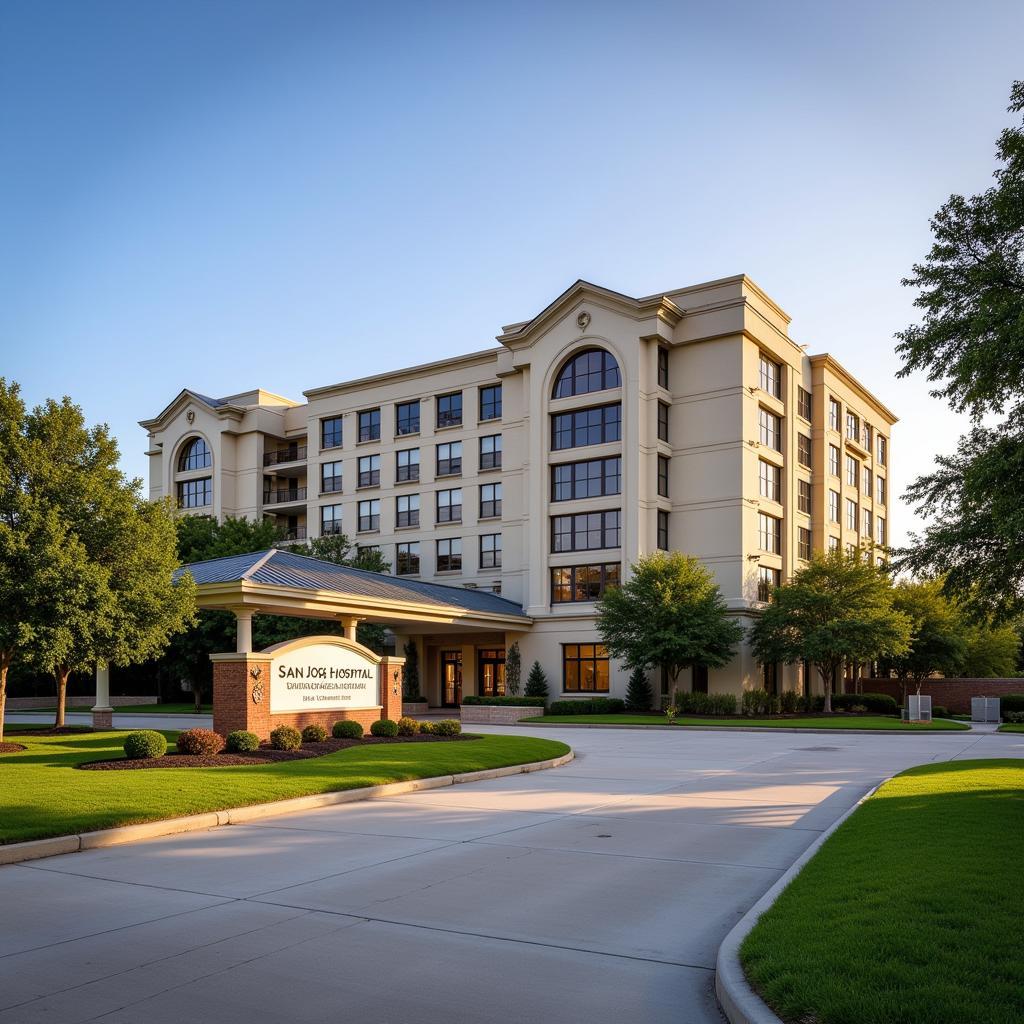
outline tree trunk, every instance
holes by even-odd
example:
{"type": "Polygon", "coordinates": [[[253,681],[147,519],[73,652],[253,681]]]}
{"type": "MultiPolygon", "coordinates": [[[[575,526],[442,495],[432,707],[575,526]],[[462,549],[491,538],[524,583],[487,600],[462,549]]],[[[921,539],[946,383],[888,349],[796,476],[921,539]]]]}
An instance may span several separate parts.
{"type": "Polygon", "coordinates": [[[54,728],[62,728],[65,724],[65,718],[67,687],[70,669],[62,666],[54,670],[54,673],[57,685],[57,704],[54,728]]]}
{"type": "Polygon", "coordinates": [[[824,688],[824,700],[823,713],[832,713],[831,697],[836,675],[837,667],[832,665],[827,676],[823,676],[824,688]]]}
{"type": "Polygon", "coordinates": [[[4,726],[6,695],[6,690],[8,670],[11,663],[11,654],[7,651],[0,651],[0,743],[2,743],[4,738],[4,726]]]}

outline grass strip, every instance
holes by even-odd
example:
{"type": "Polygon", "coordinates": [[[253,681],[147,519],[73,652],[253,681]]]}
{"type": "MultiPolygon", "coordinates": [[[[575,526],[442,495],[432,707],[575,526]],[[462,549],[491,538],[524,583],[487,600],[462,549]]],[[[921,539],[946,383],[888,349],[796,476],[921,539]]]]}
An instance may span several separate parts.
{"type": "MultiPolygon", "coordinates": [[[[961,731],[969,728],[967,724],[939,718],[928,724],[906,723],[892,716],[857,716],[778,718],[763,719],[740,717],[726,719],[685,716],[676,719],[675,726],[697,726],[731,728],[759,727],[768,728],[794,728],[856,730],[880,730],[910,732],[943,731],[961,731]]],[[[534,724],[595,724],[665,726],[668,722],[663,716],[618,714],[592,715],[548,715],[525,718],[523,722],[534,724]]]]}

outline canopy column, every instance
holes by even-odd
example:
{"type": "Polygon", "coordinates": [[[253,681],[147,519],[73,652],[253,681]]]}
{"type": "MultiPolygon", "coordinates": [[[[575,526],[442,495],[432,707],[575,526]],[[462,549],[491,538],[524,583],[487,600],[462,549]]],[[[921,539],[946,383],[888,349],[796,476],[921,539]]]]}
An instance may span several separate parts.
{"type": "Polygon", "coordinates": [[[97,663],[95,675],[96,687],[96,702],[92,709],[92,728],[103,729],[112,728],[112,718],[113,710],[110,705],[109,686],[109,667],[104,663],[97,663]]]}
{"type": "Polygon", "coordinates": [[[234,609],[236,620],[236,653],[253,653],[252,632],[252,621],[254,612],[251,608],[234,609]]]}

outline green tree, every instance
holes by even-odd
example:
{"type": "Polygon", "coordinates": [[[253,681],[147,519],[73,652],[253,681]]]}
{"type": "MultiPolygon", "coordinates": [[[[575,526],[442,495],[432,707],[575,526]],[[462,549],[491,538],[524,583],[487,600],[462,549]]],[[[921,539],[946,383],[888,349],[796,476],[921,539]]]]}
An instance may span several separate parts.
{"type": "MultiPolygon", "coordinates": [[[[896,554],[896,564],[924,576],[943,575],[946,592],[969,602],[977,610],[1008,619],[1024,605],[1024,404],[1024,121],[1003,131],[997,143],[995,185],[972,197],[952,195],[931,221],[934,243],[924,262],[917,264],[903,284],[920,290],[914,304],[923,311],[923,321],[900,332],[897,350],[904,359],[900,377],[922,370],[935,386],[932,394],[948,402],[954,410],[969,413],[975,423],[954,454],[938,456],[936,470],[913,481],[906,495],[926,520],[925,530],[896,554]]],[[[1009,110],[1019,115],[1024,109],[1024,80],[1013,84],[1009,110]]]]}
{"type": "Polygon", "coordinates": [[[645,669],[638,667],[632,671],[628,684],[626,698],[626,709],[632,711],[645,711],[650,710],[653,699],[652,687],[648,681],[645,669]]]}
{"type": "Polygon", "coordinates": [[[405,665],[404,670],[405,699],[411,702],[421,701],[419,670],[419,659],[418,648],[414,640],[409,640],[404,646],[405,665]]]}
{"type": "Polygon", "coordinates": [[[964,662],[966,674],[972,677],[1009,677],[1015,675],[1021,640],[1016,628],[1012,625],[975,624],[967,629],[964,662]]]}
{"type": "Polygon", "coordinates": [[[386,574],[391,573],[391,564],[377,546],[360,546],[352,543],[345,534],[332,534],[311,539],[306,546],[304,553],[312,557],[340,565],[386,574]]]}
{"type": "Polygon", "coordinates": [[[621,588],[607,589],[597,605],[597,629],[611,656],[633,669],[662,668],[673,684],[682,668],[695,666],[722,667],[731,660],[743,635],[742,627],[729,616],[724,600],[711,574],[696,558],[677,552],[659,552],[640,559],[632,568],[632,576],[621,588]]]}
{"type": "Polygon", "coordinates": [[[509,647],[506,655],[505,668],[505,683],[506,693],[511,696],[518,696],[521,685],[521,656],[518,642],[513,642],[509,647]]]}
{"type": "Polygon", "coordinates": [[[754,652],[761,663],[794,663],[805,660],[815,664],[823,683],[826,713],[831,711],[831,695],[835,692],[845,662],[866,662],[903,655],[909,646],[913,624],[908,616],[894,608],[892,584],[882,567],[869,564],[861,555],[838,552],[819,553],[794,573],[791,581],[775,589],[772,601],[761,611],[749,634],[754,652]]]}
{"type": "Polygon", "coordinates": [[[525,696],[530,697],[540,697],[546,700],[549,694],[547,677],[539,661],[534,661],[527,678],[525,690],[525,696]]]}

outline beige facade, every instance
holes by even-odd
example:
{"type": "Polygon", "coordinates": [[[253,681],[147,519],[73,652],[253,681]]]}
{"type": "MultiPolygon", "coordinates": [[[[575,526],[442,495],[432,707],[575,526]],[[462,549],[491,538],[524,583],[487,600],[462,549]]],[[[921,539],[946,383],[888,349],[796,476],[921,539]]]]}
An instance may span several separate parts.
{"type": "MultiPolygon", "coordinates": [[[[429,696],[438,704],[460,658],[464,694],[491,687],[494,653],[518,639],[525,672],[535,659],[546,669],[553,697],[577,695],[573,680],[606,671],[573,645],[597,643],[592,595],[605,580],[626,576],[632,563],[661,545],[696,555],[714,572],[732,613],[748,625],[772,581],[785,579],[810,550],[888,540],[891,430],[896,418],[829,355],[810,356],[788,336],[789,317],[745,275],[637,299],[579,281],[531,320],[504,327],[496,348],[377,376],[308,390],[303,404],[260,390],[213,400],[186,389],[158,416],[141,424],[149,431],[150,495],[175,497],[189,511],[219,516],[272,517],[296,543],[332,530],[381,549],[396,573],[456,586],[493,590],[521,605],[534,624],[521,634],[418,637],[429,696]]],[[[763,671],[745,647],[730,666],[710,673],[710,690],[734,693],[763,684],[763,671]]],[[[624,695],[627,675],[614,664],[608,667],[609,695],[624,695]]],[[[790,667],[773,682],[779,689],[800,687],[799,671],[790,667]]]]}

